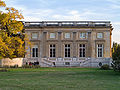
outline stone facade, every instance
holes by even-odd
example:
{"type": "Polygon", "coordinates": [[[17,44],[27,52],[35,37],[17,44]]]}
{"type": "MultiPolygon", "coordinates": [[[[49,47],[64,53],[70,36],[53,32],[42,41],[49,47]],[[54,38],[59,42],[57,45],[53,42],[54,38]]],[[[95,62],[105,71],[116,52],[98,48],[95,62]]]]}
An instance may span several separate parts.
{"type": "Polygon", "coordinates": [[[32,44],[32,48],[28,48],[27,53],[24,59],[23,63],[26,64],[32,63],[32,64],[36,63],[42,66],[43,67],[64,66],[70,66],[89,67],[97,67],[101,64],[108,64],[110,65],[112,59],[111,58],[111,40],[112,30],[113,30],[111,25],[110,22],[102,21],[95,21],[97,22],[91,21],[46,21],[42,22],[24,22],[25,26],[25,32],[28,36],[32,44]]]}

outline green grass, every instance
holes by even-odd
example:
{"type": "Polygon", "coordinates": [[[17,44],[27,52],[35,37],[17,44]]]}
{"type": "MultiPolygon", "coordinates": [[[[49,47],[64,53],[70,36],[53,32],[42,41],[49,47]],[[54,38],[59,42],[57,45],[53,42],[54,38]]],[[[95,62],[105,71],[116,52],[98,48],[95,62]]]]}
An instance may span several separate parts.
{"type": "Polygon", "coordinates": [[[20,68],[16,69],[9,69],[9,72],[0,72],[0,90],[120,90],[120,73],[112,71],[113,70],[101,70],[94,68],[48,68],[30,69],[25,69],[20,68]]]}

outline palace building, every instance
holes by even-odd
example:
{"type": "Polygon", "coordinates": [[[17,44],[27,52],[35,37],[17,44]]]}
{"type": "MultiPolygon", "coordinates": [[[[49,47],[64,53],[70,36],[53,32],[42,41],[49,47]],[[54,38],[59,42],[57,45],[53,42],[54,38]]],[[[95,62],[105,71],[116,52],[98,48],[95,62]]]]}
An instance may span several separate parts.
{"type": "Polygon", "coordinates": [[[110,22],[108,21],[44,21],[40,22],[24,22],[25,30],[25,32],[28,36],[32,44],[32,47],[27,49],[27,53],[23,61],[23,64],[34,64],[34,65],[38,64],[42,67],[57,67],[68,66],[87,67],[98,67],[104,64],[106,64],[110,65],[111,63],[112,58],[111,45],[111,37],[113,28],[112,27],[110,22]]]}

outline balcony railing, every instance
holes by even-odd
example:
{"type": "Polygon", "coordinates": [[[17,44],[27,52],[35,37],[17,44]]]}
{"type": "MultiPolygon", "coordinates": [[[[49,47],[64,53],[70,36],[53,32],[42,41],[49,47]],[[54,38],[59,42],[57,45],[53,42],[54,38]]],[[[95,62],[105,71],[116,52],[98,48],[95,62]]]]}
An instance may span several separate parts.
{"type": "Polygon", "coordinates": [[[24,22],[24,26],[27,27],[42,27],[49,26],[47,27],[54,26],[62,26],[60,27],[64,26],[62,27],[69,26],[74,26],[87,27],[110,27],[111,26],[110,21],[44,21],[40,22],[24,22]]]}

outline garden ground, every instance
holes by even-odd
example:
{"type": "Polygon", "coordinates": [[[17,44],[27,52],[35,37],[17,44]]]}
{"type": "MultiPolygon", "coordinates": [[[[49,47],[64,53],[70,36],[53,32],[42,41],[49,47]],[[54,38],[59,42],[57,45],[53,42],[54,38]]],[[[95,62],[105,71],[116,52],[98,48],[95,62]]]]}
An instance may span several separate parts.
{"type": "Polygon", "coordinates": [[[102,70],[95,68],[43,68],[33,69],[35,68],[28,69],[16,68],[18,69],[13,68],[15,69],[9,69],[9,71],[7,72],[0,72],[0,90],[120,90],[120,73],[116,72],[115,72],[112,70],[102,70]]]}

